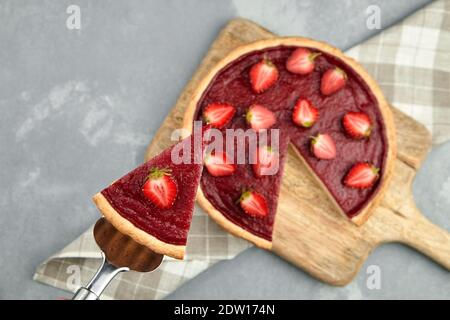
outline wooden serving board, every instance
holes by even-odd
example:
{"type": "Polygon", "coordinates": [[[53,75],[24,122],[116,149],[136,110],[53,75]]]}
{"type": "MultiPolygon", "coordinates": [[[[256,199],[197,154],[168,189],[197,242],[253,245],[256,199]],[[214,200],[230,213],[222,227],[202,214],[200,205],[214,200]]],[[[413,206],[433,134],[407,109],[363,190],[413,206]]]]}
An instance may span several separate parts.
{"type": "MultiPolygon", "coordinates": [[[[352,280],[371,251],[381,243],[392,242],[400,242],[415,248],[450,270],[450,234],[427,220],[416,207],[412,196],[411,185],[415,175],[431,146],[431,138],[426,128],[408,116],[393,107],[398,143],[398,158],[395,164],[395,170],[391,184],[381,204],[363,226],[357,227],[339,214],[326,194],[316,182],[300,159],[290,150],[285,167],[273,236],[273,252],[321,280],[334,285],[345,285],[352,280]]],[[[171,131],[181,127],[186,105],[195,87],[213,65],[233,49],[246,43],[276,36],[255,23],[242,19],[234,19],[227,24],[214,42],[191,80],[187,85],[173,108],[156,134],[146,153],[146,160],[173,143],[170,139],[171,131]]]]}

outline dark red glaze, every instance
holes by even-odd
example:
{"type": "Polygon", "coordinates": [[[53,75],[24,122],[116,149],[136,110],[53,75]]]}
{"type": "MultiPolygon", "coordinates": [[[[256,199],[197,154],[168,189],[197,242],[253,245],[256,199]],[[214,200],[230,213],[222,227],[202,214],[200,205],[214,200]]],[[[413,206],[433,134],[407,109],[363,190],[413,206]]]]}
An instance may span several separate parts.
{"type": "Polygon", "coordinates": [[[195,136],[200,147],[196,149],[187,146],[194,145],[194,136],[189,137],[172,147],[165,150],[159,155],[135,169],[112,184],[101,192],[116,211],[135,226],[164,242],[176,245],[185,245],[192,217],[196,194],[203,166],[201,156],[203,147],[201,135],[195,136]],[[152,167],[172,169],[171,175],[176,182],[178,187],[177,197],[172,207],[165,209],[159,208],[143,195],[142,188],[152,167]],[[174,164],[171,157],[172,149],[184,147],[190,152],[190,164],[174,164]],[[194,154],[197,158],[197,163],[194,163],[194,154]]]}
{"type": "MultiPolygon", "coordinates": [[[[307,75],[299,75],[288,72],[285,67],[286,60],[296,47],[279,46],[249,53],[232,62],[220,71],[214,78],[198,103],[196,119],[201,120],[201,111],[211,102],[225,102],[234,105],[237,109],[236,115],[222,131],[231,128],[248,128],[244,120],[245,109],[255,103],[264,105],[276,114],[277,120],[275,127],[282,129],[281,142],[281,162],[285,159],[286,148],[289,142],[294,145],[312,169],[323,182],[344,212],[350,217],[357,215],[377,191],[379,182],[370,189],[360,190],[352,189],[343,185],[342,179],[354,163],[364,161],[370,162],[383,171],[387,152],[387,139],[384,124],[377,100],[367,85],[357,73],[339,59],[324,53],[315,59],[315,71],[307,75]],[[264,58],[271,60],[279,70],[279,80],[270,88],[261,94],[257,94],[252,91],[248,75],[251,66],[264,58]],[[347,137],[342,127],[342,118],[348,111],[363,111],[372,119],[373,127],[370,138],[363,140],[355,140],[347,137]],[[301,128],[292,123],[292,111],[298,98],[307,98],[319,111],[319,120],[310,128],[301,128]],[[337,155],[334,160],[318,160],[312,154],[310,148],[310,137],[320,133],[329,133],[336,143],[337,155]],[[345,71],[348,77],[346,85],[343,89],[329,96],[323,96],[320,91],[321,76],[327,70],[336,66],[345,71]]],[[[227,218],[250,232],[271,241],[282,170],[275,176],[267,176],[259,179],[255,177],[249,164],[239,165],[236,173],[228,177],[213,177],[205,171],[202,176],[201,187],[207,199],[227,218]],[[243,188],[252,188],[266,197],[269,208],[269,215],[264,219],[249,217],[244,213],[236,202],[243,188]]]]}

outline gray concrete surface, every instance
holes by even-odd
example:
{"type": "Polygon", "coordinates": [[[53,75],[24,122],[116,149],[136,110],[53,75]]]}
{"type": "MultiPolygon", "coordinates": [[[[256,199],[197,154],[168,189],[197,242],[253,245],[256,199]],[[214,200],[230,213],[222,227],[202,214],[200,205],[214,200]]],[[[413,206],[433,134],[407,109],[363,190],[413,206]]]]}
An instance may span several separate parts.
{"type": "MultiPolygon", "coordinates": [[[[40,262],[75,238],[98,217],[89,197],[111,180],[141,162],[145,148],[219,30],[231,18],[238,16],[250,18],[281,34],[287,35],[298,34],[325,40],[345,50],[378,31],[365,28],[365,10],[369,4],[378,4],[382,11],[382,27],[388,26],[425,4],[428,0],[296,1],[243,0],[225,1],[96,1],[92,0],[50,1],[0,1],[0,112],[0,299],[50,299],[68,294],[32,281],[33,270],[40,262]],[[81,7],[81,30],[67,30],[66,25],[66,7],[74,3],[81,7]]],[[[407,248],[396,245],[386,245],[376,250],[355,282],[345,288],[332,288],[320,283],[272,254],[251,248],[234,260],[220,263],[174,293],[170,298],[450,298],[449,274],[426,258],[407,248]],[[382,290],[368,290],[365,284],[367,276],[365,267],[377,264],[382,272],[382,290]]],[[[450,183],[450,145],[445,145],[433,153],[417,179],[414,189],[418,204],[431,219],[449,228],[448,214],[450,183]]]]}

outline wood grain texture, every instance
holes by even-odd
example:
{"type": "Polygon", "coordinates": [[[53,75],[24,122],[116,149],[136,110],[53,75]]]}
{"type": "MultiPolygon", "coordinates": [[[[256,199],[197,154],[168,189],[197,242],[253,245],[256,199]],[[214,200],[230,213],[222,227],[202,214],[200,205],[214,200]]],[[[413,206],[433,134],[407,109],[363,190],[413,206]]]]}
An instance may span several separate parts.
{"type": "MultiPolygon", "coordinates": [[[[331,201],[296,154],[294,150],[290,148],[283,178],[273,236],[273,252],[321,280],[334,285],[345,285],[352,280],[371,251],[382,242],[401,242],[415,248],[450,270],[450,234],[427,220],[415,206],[411,190],[411,184],[415,175],[431,146],[431,138],[429,132],[420,124],[396,109],[392,107],[397,131],[398,157],[395,163],[395,171],[388,190],[379,207],[363,226],[358,227],[340,215],[331,201]]],[[[240,45],[257,40],[274,37],[274,35],[253,22],[242,19],[235,19],[227,24],[214,42],[191,80],[187,85],[155,136],[146,153],[147,160],[171,144],[170,135],[174,129],[182,127],[184,111],[192,93],[198,83],[211,67],[233,49],[240,45]]]]}

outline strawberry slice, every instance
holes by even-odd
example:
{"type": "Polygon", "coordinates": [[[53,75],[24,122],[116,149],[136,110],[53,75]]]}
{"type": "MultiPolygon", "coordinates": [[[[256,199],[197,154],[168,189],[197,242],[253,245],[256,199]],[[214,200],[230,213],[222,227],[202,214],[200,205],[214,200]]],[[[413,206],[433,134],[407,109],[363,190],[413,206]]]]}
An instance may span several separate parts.
{"type": "Polygon", "coordinates": [[[224,176],[228,176],[234,173],[236,169],[236,165],[230,160],[226,153],[218,152],[208,154],[205,158],[204,161],[206,168],[211,175],[217,177],[224,176]]]}
{"type": "Polygon", "coordinates": [[[338,91],[345,86],[347,78],[347,76],[345,72],[341,69],[337,67],[336,67],[326,71],[323,75],[321,81],[321,90],[322,94],[326,95],[330,95],[338,91]]]}
{"type": "Polygon", "coordinates": [[[261,60],[261,61],[252,66],[249,73],[250,77],[250,81],[253,89],[256,93],[261,93],[269,88],[278,80],[279,74],[277,69],[275,65],[271,61],[267,60],[261,60]]]}
{"type": "Polygon", "coordinates": [[[258,148],[257,149],[254,156],[254,160],[252,166],[254,173],[257,177],[261,177],[265,175],[273,175],[277,173],[279,164],[279,158],[278,153],[273,150],[272,147],[266,145],[258,148]]]}
{"type": "Polygon", "coordinates": [[[330,135],[326,134],[319,134],[316,136],[311,138],[311,149],[313,153],[318,159],[327,160],[334,159],[336,156],[336,149],[334,141],[330,135]]]}
{"type": "Polygon", "coordinates": [[[286,65],[287,70],[292,73],[304,75],[311,73],[314,70],[315,64],[314,60],[322,54],[318,52],[312,52],[308,49],[304,48],[298,48],[291,54],[287,60],[286,65]]]}
{"type": "Polygon", "coordinates": [[[235,107],[229,104],[225,103],[211,103],[206,106],[203,112],[203,118],[205,122],[213,127],[217,128],[221,128],[225,126],[233,117],[236,111],[235,107]]]}
{"type": "Polygon", "coordinates": [[[344,180],[344,184],[349,187],[354,188],[363,189],[371,187],[379,177],[379,170],[380,169],[369,163],[361,162],[354,165],[347,174],[344,180]]]}
{"type": "Polygon", "coordinates": [[[368,115],[362,112],[348,112],[343,118],[343,125],[346,132],[350,137],[357,139],[366,138],[370,136],[372,127],[370,119],[368,115]]]}
{"type": "Polygon", "coordinates": [[[177,194],[177,185],[175,181],[171,176],[171,169],[164,168],[160,169],[155,167],[150,170],[150,173],[142,189],[145,196],[153,203],[157,206],[164,209],[170,208],[174,204],[177,194]]]}
{"type": "Polygon", "coordinates": [[[276,119],[275,114],[264,106],[257,104],[253,104],[255,105],[250,106],[246,114],[246,121],[254,130],[259,131],[263,129],[268,129],[276,123],[276,119]]]}
{"type": "Polygon", "coordinates": [[[240,205],[244,212],[253,217],[264,218],[268,213],[268,209],[266,201],[264,197],[260,194],[254,191],[244,191],[241,196],[239,200],[240,205]]]}
{"type": "Polygon", "coordinates": [[[299,126],[307,128],[311,127],[317,120],[319,116],[319,110],[313,106],[308,100],[304,99],[298,99],[295,105],[293,110],[292,117],[293,122],[299,126]]]}

